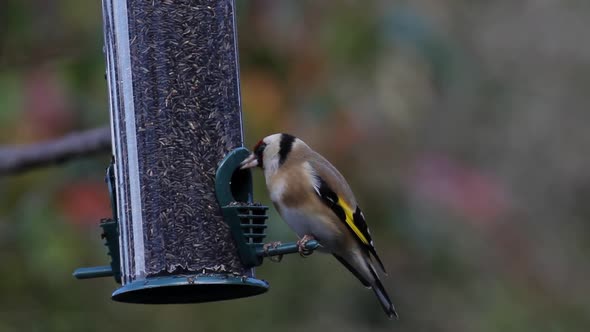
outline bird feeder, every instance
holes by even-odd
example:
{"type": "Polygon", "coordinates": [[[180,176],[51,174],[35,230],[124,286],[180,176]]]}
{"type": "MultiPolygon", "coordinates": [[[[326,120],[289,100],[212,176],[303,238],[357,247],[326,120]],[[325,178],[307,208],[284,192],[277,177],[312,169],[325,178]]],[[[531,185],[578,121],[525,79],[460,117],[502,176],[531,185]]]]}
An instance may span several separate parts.
{"type": "MultiPolygon", "coordinates": [[[[103,234],[111,259],[111,266],[78,269],[74,274],[78,278],[113,276],[122,286],[112,294],[113,300],[136,303],[185,303],[213,301],[251,296],[267,291],[269,284],[254,277],[254,267],[262,263],[263,257],[297,252],[296,244],[288,244],[264,250],[263,243],[267,208],[253,202],[250,170],[239,170],[239,164],[249,153],[243,146],[234,0],[159,0],[153,1],[103,0],[105,50],[110,100],[113,160],[106,176],[112,203],[113,218],[102,221],[103,234]]],[[[319,245],[311,240],[306,248],[312,250],[319,245]]]]}

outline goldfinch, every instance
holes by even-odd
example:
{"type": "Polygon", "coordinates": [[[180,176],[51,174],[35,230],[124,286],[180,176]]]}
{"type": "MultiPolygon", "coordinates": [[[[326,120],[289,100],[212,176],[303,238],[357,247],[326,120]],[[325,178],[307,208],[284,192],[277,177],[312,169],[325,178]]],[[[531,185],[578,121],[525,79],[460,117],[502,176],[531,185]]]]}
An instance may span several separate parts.
{"type": "Polygon", "coordinates": [[[377,253],[363,214],[358,206],[352,191],[345,179],[332,164],[301,140],[291,135],[283,133],[268,136],[257,143],[252,152],[241,164],[242,170],[258,166],[263,169],[267,187],[273,204],[281,216],[300,238],[298,242],[300,253],[304,254],[304,244],[313,238],[321,245],[320,251],[331,253],[341,263],[365,286],[373,290],[389,318],[399,317],[375,269],[375,264],[385,273],[385,269],[377,253]]]}

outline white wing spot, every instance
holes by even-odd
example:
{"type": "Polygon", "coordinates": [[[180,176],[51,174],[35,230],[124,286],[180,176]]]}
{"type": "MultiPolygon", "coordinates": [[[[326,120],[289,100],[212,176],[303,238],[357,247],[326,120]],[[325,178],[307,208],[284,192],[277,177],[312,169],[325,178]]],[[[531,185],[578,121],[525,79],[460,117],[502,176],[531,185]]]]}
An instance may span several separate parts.
{"type": "Polygon", "coordinates": [[[303,165],[304,168],[314,189],[319,196],[320,194],[320,184],[318,181],[316,172],[313,168],[309,162],[305,162],[303,165]]]}

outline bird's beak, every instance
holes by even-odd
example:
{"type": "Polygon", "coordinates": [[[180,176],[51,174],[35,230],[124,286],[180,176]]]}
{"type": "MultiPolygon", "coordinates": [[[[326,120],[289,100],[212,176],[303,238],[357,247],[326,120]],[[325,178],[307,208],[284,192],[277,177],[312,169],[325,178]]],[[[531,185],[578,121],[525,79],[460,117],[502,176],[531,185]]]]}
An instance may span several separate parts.
{"type": "Polygon", "coordinates": [[[247,169],[258,166],[258,160],[255,154],[253,153],[252,153],[243,161],[242,161],[240,165],[241,165],[240,169],[245,170],[243,169],[247,169]]]}

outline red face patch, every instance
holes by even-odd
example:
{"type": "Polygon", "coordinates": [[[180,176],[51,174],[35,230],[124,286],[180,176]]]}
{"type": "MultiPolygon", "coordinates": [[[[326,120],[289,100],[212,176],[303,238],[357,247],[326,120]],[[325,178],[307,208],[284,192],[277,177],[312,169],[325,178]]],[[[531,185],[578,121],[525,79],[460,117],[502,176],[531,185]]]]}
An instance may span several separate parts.
{"type": "Polygon", "coordinates": [[[256,155],[259,167],[264,168],[263,163],[263,153],[266,146],[266,143],[261,140],[254,146],[253,153],[256,155]]]}
{"type": "Polygon", "coordinates": [[[261,146],[263,144],[263,140],[259,140],[261,141],[257,141],[259,142],[254,146],[253,151],[256,151],[259,146],[261,146]]]}

